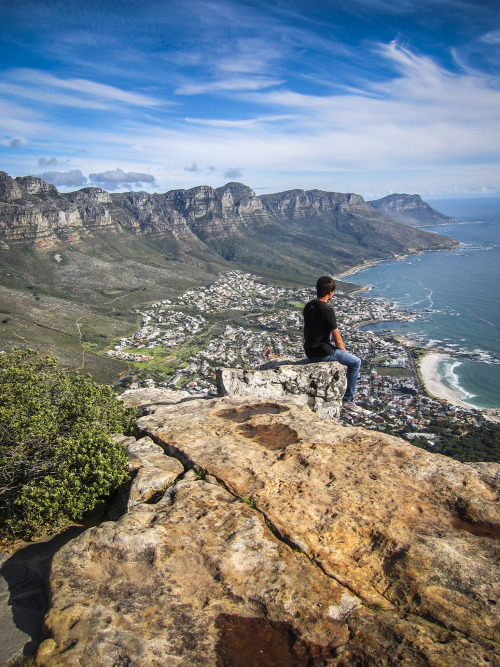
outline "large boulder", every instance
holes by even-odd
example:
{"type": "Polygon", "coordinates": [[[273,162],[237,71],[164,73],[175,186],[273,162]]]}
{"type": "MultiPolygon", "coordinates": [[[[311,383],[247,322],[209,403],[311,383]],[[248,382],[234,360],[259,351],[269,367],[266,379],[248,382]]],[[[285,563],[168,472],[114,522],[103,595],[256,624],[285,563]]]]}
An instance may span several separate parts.
{"type": "Polygon", "coordinates": [[[287,363],[271,362],[268,368],[257,370],[246,370],[231,368],[217,368],[216,375],[218,392],[220,396],[257,398],[262,399],[280,399],[287,396],[291,396],[306,404],[321,417],[338,418],[347,384],[344,366],[336,362],[309,363],[305,359],[293,364],[287,363]]]}

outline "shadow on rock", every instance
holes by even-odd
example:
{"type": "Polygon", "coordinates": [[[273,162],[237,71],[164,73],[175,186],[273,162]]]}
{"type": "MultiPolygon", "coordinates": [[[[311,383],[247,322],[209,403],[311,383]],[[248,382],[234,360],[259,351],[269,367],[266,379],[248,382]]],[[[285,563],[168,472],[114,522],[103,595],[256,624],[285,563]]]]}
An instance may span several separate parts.
{"type": "Polygon", "coordinates": [[[11,621],[13,625],[8,621],[8,614],[3,614],[4,623],[12,626],[0,628],[2,636],[8,636],[13,634],[13,626],[19,630],[17,646],[8,647],[12,655],[1,656],[0,664],[17,654],[30,655],[35,653],[40,642],[42,633],[44,617],[47,610],[47,582],[53,556],[60,548],[85,530],[86,526],[72,526],[50,540],[30,545],[18,550],[5,560],[0,568],[0,574],[4,581],[9,594],[7,605],[11,607],[11,621]]]}

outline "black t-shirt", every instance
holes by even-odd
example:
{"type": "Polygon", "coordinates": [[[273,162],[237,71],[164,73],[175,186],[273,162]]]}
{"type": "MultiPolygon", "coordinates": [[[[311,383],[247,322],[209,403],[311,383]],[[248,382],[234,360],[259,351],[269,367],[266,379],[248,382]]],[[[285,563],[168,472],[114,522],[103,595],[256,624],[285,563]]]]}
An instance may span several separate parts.
{"type": "Polygon", "coordinates": [[[336,316],[334,310],[322,301],[312,300],[303,308],[304,324],[304,348],[305,352],[308,357],[324,357],[330,355],[335,349],[330,340],[330,333],[337,328],[336,316]]]}

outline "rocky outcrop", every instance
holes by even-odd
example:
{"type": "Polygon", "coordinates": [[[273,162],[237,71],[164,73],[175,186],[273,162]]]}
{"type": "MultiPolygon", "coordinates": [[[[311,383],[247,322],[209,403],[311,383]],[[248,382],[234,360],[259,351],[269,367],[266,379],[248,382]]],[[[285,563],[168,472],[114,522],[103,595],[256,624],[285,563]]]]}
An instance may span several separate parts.
{"type": "Polygon", "coordinates": [[[498,559],[500,467],[493,465],[468,465],[420,450],[399,439],[358,428],[346,428],[316,415],[295,399],[265,400],[224,398],[205,400],[185,398],[176,403],[173,393],[142,393],[127,392],[123,399],[140,407],[139,429],[185,468],[184,475],[154,498],[134,504],[117,522],[105,522],[68,543],[53,559],[45,640],[37,653],[37,665],[272,665],[500,665],[498,637],[498,559]]]}
{"type": "Polygon", "coordinates": [[[183,466],[174,458],[165,456],[162,448],[154,443],[148,436],[137,440],[131,436],[117,439],[126,447],[129,461],[129,468],[133,482],[127,491],[126,506],[127,510],[141,503],[151,502],[159,493],[163,493],[184,471],[183,466]]]}
{"type": "Polygon", "coordinates": [[[109,202],[105,192],[96,188],[91,188],[67,195],[60,194],[55,187],[36,177],[23,177],[12,179],[4,172],[0,172],[0,241],[4,249],[21,244],[25,244],[44,247],[51,247],[57,242],[76,242],[84,235],[102,229],[110,229],[116,232],[121,227],[113,219],[107,206],[109,202]]]}
{"type": "Polygon", "coordinates": [[[302,190],[291,190],[285,192],[260,196],[261,200],[266,211],[272,216],[287,219],[304,219],[324,213],[330,214],[335,211],[342,214],[358,212],[370,215],[370,210],[361,195],[330,192],[315,190],[306,191],[302,190]]]}
{"type": "Polygon", "coordinates": [[[59,193],[55,187],[36,177],[13,178],[0,171],[0,247],[5,249],[21,244],[48,247],[61,243],[76,243],[88,236],[98,236],[102,232],[126,232],[131,244],[130,232],[147,235],[174,259],[185,257],[187,251],[206,259],[240,261],[245,266],[260,267],[296,276],[298,272],[309,279],[311,272],[324,271],[325,262],[339,271],[368,260],[389,258],[417,250],[446,248],[455,246],[454,240],[400,225],[367,205],[360,195],[298,190],[258,197],[247,185],[232,182],[216,189],[204,185],[185,190],[174,190],[162,194],[141,192],[108,193],[98,188],[84,188],[74,193],[59,193]]]}
{"type": "Polygon", "coordinates": [[[218,392],[220,396],[238,397],[259,397],[259,399],[280,399],[287,396],[292,396],[308,406],[321,417],[332,418],[339,418],[342,401],[347,385],[345,371],[345,367],[336,362],[328,363],[310,363],[306,359],[294,364],[280,364],[271,362],[270,368],[263,370],[247,370],[231,368],[217,368],[216,375],[218,392]]]}
{"type": "Polygon", "coordinates": [[[399,222],[407,225],[416,226],[427,226],[453,223],[455,219],[445,215],[434,209],[427,203],[423,201],[419,195],[397,194],[392,194],[380,199],[367,202],[372,207],[399,222]]]}

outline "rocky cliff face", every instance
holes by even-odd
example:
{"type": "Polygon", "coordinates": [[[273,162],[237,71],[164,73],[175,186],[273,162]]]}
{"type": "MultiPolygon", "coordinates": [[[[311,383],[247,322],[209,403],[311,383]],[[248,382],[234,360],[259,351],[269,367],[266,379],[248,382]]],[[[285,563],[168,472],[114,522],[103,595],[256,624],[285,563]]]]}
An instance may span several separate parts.
{"type": "Polygon", "coordinates": [[[275,271],[309,272],[323,269],[326,260],[339,269],[345,269],[364,260],[387,258],[416,250],[453,247],[453,240],[402,226],[368,206],[359,195],[297,190],[259,197],[248,187],[240,183],[230,183],[216,189],[204,185],[187,190],[173,190],[163,194],[129,193],[110,194],[98,188],[85,188],[77,192],[61,194],[52,186],[35,177],[12,178],[0,171],[0,242],[3,249],[21,244],[49,247],[59,243],[77,242],[84,237],[104,230],[113,232],[126,231],[150,236],[161,245],[182,241],[184,249],[204,252],[254,267],[264,266],[275,271]]]}
{"type": "Polygon", "coordinates": [[[293,190],[280,193],[260,196],[265,209],[270,215],[287,219],[300,219],[309,218],[313,215],[335,211],[343,214],[356,212],[370,215],[369,208],[360,195],[328,192],[317,190],[306,191],[300,190],[293,190]]]}
{"type": "Polygon", "coordinates": [[[116,231],[119,226],[112,218],[108,207],[110,200],[108,193],[96,188],[87,188],[78,192],[65,195],[60,194],[55,187],[46,183],[41,178],[27,177],[12,179],[4,172],[0,172],[0,238],[3,248],[7,248],[11,245],[28,244],[38,246],[51,246],[58,241],[65,242],[78,241],[82,235],[101,228],[111,228],[116,231]]]}
{"type": "Polygon", "coordinates": [[[186,190],[176,190],[161,194],[136,193],[110,194],[98,188],[85,188],[72,193],[60,194],[55,187],[35,177],[10,178],[6,173],[0,171],[0,233],[4,244],[30,241],[45,245],[68,239],[75,241],[81,235],[102,227],[123,228],[146,234],[168,234],[176,238],[188,239],[198,246],[204,246],[201,242],[238,233],[239,226],[250,222],[254,225],[265,222],[262,205],[251,189],[239,183],[230,183],[216,190],[207,186],[201,186],[186,190]]]}
{"type": "Polygon", "coordinates": [[[392,194],[381,199],[367,202],[370,206],[401,223],[414,226],[420,226],[446,224],[454,221],[454,219],[435,210],[430,205],[423,201],[419,195],[397,194],[392,194]]]}
{"type": "Polygon", "coordinates": [[[50,585],[50,608],[46,618],[46,637],[37,654],[37,665],[229,665],[245,667],[252,665],[381,665],[488,666],[500,664],[498,640],[498,561],[500,466],[488,464],[468,465],[420,450],[396,438],[358,428],[347,428],[317,416],[295,399],[222,398],[202,401],[170,391],[141,390],[124,395],[127,404],[139,406],[142,440],[125,439],[135,474],[127,510],[119,520],[106,522],[71,541],[54,557],[50,585]]]}

